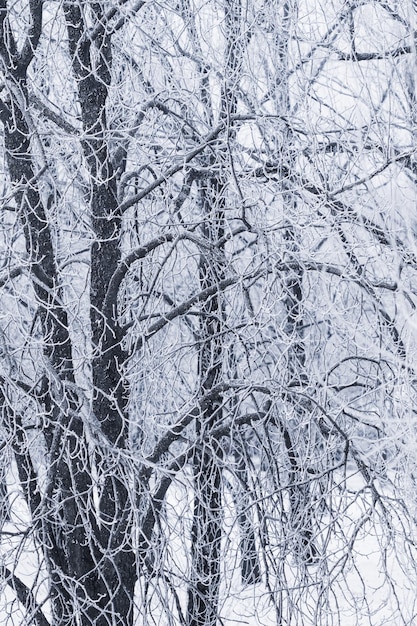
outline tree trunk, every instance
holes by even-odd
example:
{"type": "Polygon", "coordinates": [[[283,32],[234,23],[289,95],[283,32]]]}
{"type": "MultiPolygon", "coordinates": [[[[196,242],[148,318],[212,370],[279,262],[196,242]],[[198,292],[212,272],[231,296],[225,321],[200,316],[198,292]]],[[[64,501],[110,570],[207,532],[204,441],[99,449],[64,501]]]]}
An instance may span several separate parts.
{"type": "Polygon", "coordinates": [[[251,508],[251,498],[247,491],[248,485],[248,471],[243,450],[241,441],[235,441],[233,451],[236,464],[235,474],[237,479],[237,484],[233,491],[233,497],[236,509],[240,535],[241,571],[242,584],[249,585],[259,583],[262,579],[253,518],[251,508]]]}
{"type": "MultiPolygon", "coordinates": [[[[220,573],[222,522],[221,471],[219,465],[222,454],[219,443],[210,432],[222,416],[222,396],[213,397],[204,403],[204,394],[211,391],[222,379],[222,364],[223,354],[221,333],[224,315],[220,293],[215,295],[202,305],[200,326],[201,346],[199,353],[199,369],[201,385],[201,393],[203,398],[201,412],[196,421],[196,431],[197,443],[193,461],[194,481],[194,505],[191,554],[192,558],[191,582],[188,595],[187,626],[215,626],[217,620],[220,573]]],[[[205,219],[202,226],[203,236],[214,244],[224,235],[224,215],[223,211],[224,189],[217,179],[210,179],[207,188],[200,189],[201,205],[205,219]]],[[[209,256],[205,250],[200,257],[200,286],[202,290],[219,283],[223,274],[223,261],[209,256]]]]}
{"type": "MultiPolygon", "coordinates": [[[[128,479],[117,459],[117,451],[126,447],[128,439],[128,417],[127,410],[128,388],[123,376],[123,366],[127,356],[121,345],[122,334],[117,321],[117,294],[107,293],[110,281],[118,266],[121,256],[120,246],[121,218],[117,197],[117,185],[107,144],[106,104],[111,77],[111,38],[104,29],[92,42],[86,37],[87,25],[80,5],[69,3],[64,6],[74,76],[76,80],[83,124],[86,137],[82,143],[91,178],[91,224],[96,236],[91,251],[90,315],[93,349],[92,372],[93,394],[93,411],[105,437],[114,448],[114,457],[97,453],[97,465],[100,485],[100,549],[102,556],[99,567],[107,595],[102,603],[111,616],[111,623],[127,626],[133,623],[133,601],[136,571],[132,540],[131,502],[129,498],[128,479]],[[92,46],[96,57],[93,70],[92,46]]],[[[97,25],[105,22],[104,8],[96,2],[93,7],[97,25]]],[[[104,617],[99,623],[107,623],[104,617]]]]}
{"type": "Polygon", "coordinates": [[[63,579],[80,580],[93,576],[95,558],[88,547],[91,529],[85,527],[85,517],[90,518],[91,478],[83,425],[77,416],[78,406],[75,394],[66,392],[66,384],[74,385],[71,342],[69,337],[67,316],[62,304],[48,219],[41,200],[32,163],[30,141],[30,133],[21,104],[26,102],[26,83],[24,74],[19,77],[12,76],[13,90],[18,92],[21,102],[11,96],[1,105],[1,117],[4,127],[4,137],[7,163],[11,179],[19,187],[16,194],[17,204],[22,207],[21,217],[33,278],[33,287],[39,303],[39,314],[44,340],[44,353],[46,368],[41,395],[49,422],[45,433],[50,465],[47,506],[49,510],[50,521],[58,515],[61,521],[55,528],[44,547],[51,574],[52,583],[51,594],[55,623],[71,623],[77,602],[84,606],[85,598],[79,585],[76,590],[69,591],[72,582],[63,579]],[[58,545],[58,535],[63,538],[63,545],[58,545]]]}

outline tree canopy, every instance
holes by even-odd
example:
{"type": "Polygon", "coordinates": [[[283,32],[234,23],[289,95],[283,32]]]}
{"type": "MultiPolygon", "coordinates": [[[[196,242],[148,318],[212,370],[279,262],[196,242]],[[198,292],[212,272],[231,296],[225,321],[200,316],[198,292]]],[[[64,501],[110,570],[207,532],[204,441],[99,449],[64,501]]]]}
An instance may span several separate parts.
{"type": "Polygon", "coordinates": [[[416,454],[417,256],[415,215],[417,170],[416,10],[413,2],[285,0],[275,3],[259,0],[138,0],[98,1],[0,0],[0,169],[0,410],[0,576],[4,587],[0,624],[35,624],[39,626],[228,625],[236,622],[298,626],[411,624],[416,612],[416,454]]]}

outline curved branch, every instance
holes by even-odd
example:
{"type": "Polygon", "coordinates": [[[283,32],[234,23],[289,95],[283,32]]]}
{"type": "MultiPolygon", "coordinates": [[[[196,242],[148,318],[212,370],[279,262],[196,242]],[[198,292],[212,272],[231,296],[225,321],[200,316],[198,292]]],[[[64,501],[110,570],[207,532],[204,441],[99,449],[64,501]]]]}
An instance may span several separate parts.
{"type": "Polygon", "coordinates": [[[168,233],[155,239],[135,250],[128,255],[120,262],[109,283],[103,306],[103,312],[106,317],[110,317],[112,313],[112,309],[115,305],[117,300],[118,291],[122,282],[133,263],[143,258],[152,251],[165,243],[173,242],[174,238],[173,234],[168,233]]]}
{"type": "MultiPolygon", "coordinates": [[[[148,479],[155,465],[169,449],[171,445],[191,422],[196,417],[204,410],[204,405],[211,403],[215,399],[231,389],[238,391],[242,390],[247,391],[248,387],[235,381],[230,381],[219,384],[212,388],[210,392],[205,394],[200,400],[197,406],[187,413],[170,428],[161,438],[155,446],[153,452],[144,459],[143,466],[138,474],[138,478],[142,481],[148,479]]],[[[269,399],[265,409],[254,413],[250,413],[232,420],[232,421],[212,429],[211,432],[215,438],[230,434],[231,430],[254,421],[258,420],[267,415],[271,407],[271,402],[269,399]]],[[[256,386],[251,386],[251,391],[256,391],[268,396],[272,395],[272,390],[264,386],[256,386]]],[[[171,470],[165,470],[171,473],[171,470]]]]}
{"type": "Polygon", "coordinates": [[[379,288],[388,290],[393,292],[398,291],[398,284],[384,281],[383,280],[373,283],[366,281],[361,277],[357,275],[352,275],[337,266],[326,263],[313,261],[294,261],[280,263],[277,267],[278,271],[282,271],[286,269],[300,269],[327,273],[341,278],[345,278],[359,285],[366,289],[373,288],[379,288]]]}
{"type": "MultiPolygon", "coordinates": [[[[176,474],[183,469],[186,464],[193,456],[195,449],[201,442],[201,437],[191,445],[192,446],[173,461],[165,471],[166,473],[161,480],[152,498],[142,524],[140,535],[140,545],[139,550],[142,555],[145,553],[149,546],[157,516],[162,508],[165,496],[176,474]]],[[[234,420],[226,425],[219,426],[211,431],[213,438],[218,439],[223,436],[227,436],[230,432],[234,428],[246,425],[265,418],[269,413],[271,405],[268,400],[265,408],[255,413],[246,414],[234,420]]]]}
{"type": "MultiPolygon", "coordinates": [[[[133,251],[121,260],[109,283],[104,301],[103,312],[106,317],[112,316],[112,307],[116,306],[118,291],[121,284],[132,265],[137,261],[143,258],[160,246],[166,243],[172,243],[175,239],[175,244],[184,239],[188,239],[199,247],[214,252],[227,241],[238,234],[247,230],[246,226],[241,226],[231,232],[226,234],[213,245],[187,231],[176,236],[172,233],[167,233],[154,239],[133,251]]],[[[130,324],[123,329],[126,330],[132,325],[130,324]]]]}
{"type": "MultiPolygon", "coordinates": [[[[122,213],[141,200],[161,185],[178,172],[184,169],[184,166],[206,149],[212,142],[216,140],[221,133],[226,129],[228,124],[235,122],[245,122],[256,121],[260,119],[279,119],[287,122],[286,116],[278,115],[237,114],[230,116],[228,120],[223,120],[212,132],[208,134],[202,143],[189,152],[183,155],[181,161],[167,170],[166,172],[140,192],[128,199],[120,205],[119,210],[122,213]]],[[[164,106],[155,101],[153,106],[159,107],[164,106]]],[[[173,113],[170,109],[169,113],[173,113]]]]}
{"type": "Polygon", "coordinates": [[[221,122],[212,132],[208,134],[204,141],[198,146],[183,156],[180,162],[170,168],[162,175],[137,194],[128,199],[120,205],[120,212],[122,213],[135,204],[144,198],[178,172],[184,169],[185,165],[202,152],[215,140],[225,128],[225,122],[221,122]]]}
{"type": "Polygon", "coordinates": [[[241,281],[256,277],[263,273],[263,270],[259,270],[245,277],[239,275],[227,278],[201,291],[190,298],[167,313],[159,320],[149,327],[145,333],[137,340],[136,347],[139,348],[149,339],[176,318],[188,312],[194,304],[205,301],[216,294],[241,281]]]}

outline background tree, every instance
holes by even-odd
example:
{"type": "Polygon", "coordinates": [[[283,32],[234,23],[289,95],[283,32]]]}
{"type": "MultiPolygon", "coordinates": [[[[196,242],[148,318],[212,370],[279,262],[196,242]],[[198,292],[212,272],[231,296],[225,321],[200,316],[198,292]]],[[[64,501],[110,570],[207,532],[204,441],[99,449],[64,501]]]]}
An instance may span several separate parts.
{"type": "Polygon", "coordinates": [[[410,623],[415,612],[415,542],[415,225],[412,215],[415,202],[415,13],[412,4],[361,2],[288,2],[227,1],[41,3],[0,4],[1,103],[3,179],[0,242],[2,277],[0,400],[2,411],[1,573],[5,587],[3,617],[12,623],[109,625],[157,622],[205,626],[232,620],[280,624],[390,623],[410,623]],[[374,560],[371,575],[363,554],[374,560]]]}

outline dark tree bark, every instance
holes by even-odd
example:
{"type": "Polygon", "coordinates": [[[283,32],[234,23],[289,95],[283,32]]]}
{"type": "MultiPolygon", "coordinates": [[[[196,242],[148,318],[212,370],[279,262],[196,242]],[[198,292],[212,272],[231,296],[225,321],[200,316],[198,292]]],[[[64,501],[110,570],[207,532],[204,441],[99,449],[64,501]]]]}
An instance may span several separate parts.
{"type": "Polygon", "coordinates": [[[248,469],[246,463],[246,457],[243,447],[244,443],[235,441],[233,450],[235,459],[236,467],[234,471],[238,484],[233,491],[234,501],[237,513],[237,520],[239,525],[240,539],[241,565],[241,576],[242,582],[246,585],[250,585],[258,583],[262,580],[259,556],[251,507],[252,503],[249,493],[248,469]]]}
{"type": "MultiPolygon", "coordinates": [[[[222,520],[221,470],[219,465],[222,455],[222,451],[218,441],[210,432],[221,419],[223,408],[223,399],[221,393],[205,401],[204,396],[209,393],[222,381],[223,365],[222,329],[225,314],[220,291],[202,304],[201,311],[200,332],[199,369],[202,401],[200,414],[196,420],[196,436],[198,441],[193,460],[194,482],[194,502],[191,555],[191,579],[188,594],[187,626],[215,626],[218,614],[218,598],[220,581],[222,520]]],[[[203,217],[202,234],[204,238],[214,244],[224,236],[224,187],[216,177],[200,187],[200,198],[203,217]]],[[[206,251],[200,255],[199,277],[202,290],[217,284],[223,279],[223,262],[206,251]]],[[[222,250],[218,250],[221,258],[222,250]]]]}
{"type": "MultiPolygon", "coordinates": [[[[50,468],[46,493],[46,518],[48,542],[43,545],[52,580],[51,591],[54,624],[72,624],[75,612],[79,612],[82,625],[128,624],[133,622],[134,558],[130,535],[129,501],[122,470],[118,468],[110,475],[108,462],[114,470],[114,463],[102,457],[100,463],[102,479],[98,524],[95,519],[92,480],[88,448],[74,386],[75,381],[67,315],[63,306],[48,216],[41,199],[31,153],[30,132],[25,114],[28,103],[26,72],[35,51],[42,23],[42,4],[34,2],[30,5],[33,25],[25,45],[19,54],[10,26],[5,3],[0,9],[0,52],[7,70],[8,96],[1,104],[0,115],[3,125],[7,164],[11,180],[17,185],[16,202],[21,208],[21,218],[33,279],[33,288],[39,304],[39,318],[43,334],[46,371],[40,394],[50,423],[45,432],[50,468]]],[[[111,62],[110,41],[105,32],[97,36],[94,44],[98,50],[99,60],[93,73],[90,62],[90,41],[83,43],[86,27],[80,7],[75,4],[64,7],[68,25],[69,45],[78,90],[84,130],[89,138],[82,143],[92,181],[90,202],[93,228],[97,237],[93,245],[91,263],[91,322],[94,348],[93,369],[93,410],[101,425],[104,436],[117,448],[123,448],[126,440],[126,390],[123,385],[121,370],[125,357],[120,344],[114,308],[108,317],[103,312],[108,285],[120,259],[119,243],[120,223],[117,207],[115,178],[112,171],[105,138],[106,123],[105,108],[111,62]]],[[[29,457],[15,451],[22,486],[27,485],[27,499],[35,521],[40,515],[40,502],[34,501],[32,486],[34,471],[29,457]]],[[[96,3],[94,10],[98,21],[104,17],[100,6],[96,3]]],[[[14,419],[13,428],[16,433],[23,432],[14,419]]]]}
{"type": "MultiPolygon", "coordinates": [[[[9,68],[8,77],[9,95],[1,104],[0,115],[4,128],[4,136],[7,164],[11,180],[17,185],[16,200],[21,209],[21,218],[33,280],[33,288],[39,304],[39,317],[44,340],[43,347],[46,371],[39,395],[50,421],[45,433],[50,465],[47,508],[51,517],[61,517],[59,535],[64,545],[58,545],[53,532],[50,537],[51,543],[44,546],[52,580],[51,595],[55,622],[71,623],[77,601],[88,608],[98,591],[94,542],[88,541],[95,528],[91,512],[91,477],[83,424],[78,417],[78,399],[68,390],[74,383],[71,343],[66,312],[62,305],[62,298],[48,218],[40,196],[31,154],[30,132],[25,116],[27,101],[26,74],[27,65],[16,52],[13,60],[9,52],[16,48],[12,43],[2,55],[9,68]],[[93,595],[86,600],[85,593],[80,586],[70,591],[64,578],[71,580],[92,580],[93,595]],[[85,525],[85,514],[92,526],[85,525]],[[59,502],[57,512],[56,498],[59,502]]],[[[1,22],[4,31],[9,30],[6,17],[3,12],[1,22]]]]}
{"type": "MultiPolygon", "coordinates": [[[[90,197],[91,223],[95,236],[91,251],[90,310],[93,350],[92,370],[93,394],[93,411],[100,424],[103,434],[116,450],[125,448],[128,437],[128,425],[127,402],[129,393],[122,372],[127,355],[121,345],[122,334],[117,321],[117,295],[110,306],[107,305],[108,288],[120,262],[121,215],[117,198],[117,183],[107,143],[106,103],[111,79],[111,35],[107,32],[105,12],[100,2],[92,5],[96,25],[102,26],[93,42],[87,36],[87,27],[81,5],[71,3],[64,5],[73,71],[78,91],[83,127],[86,137],[82,144],[91,179],[90,197]],[[92,62],[93,46],[96,57],[94,68],[92,62]]],[[[135,581],[135,561],[132,544],[131,505],[123,469],[103,454],[97,462],[103,479],[100,492],[100,547],[102,551],[101,570],[106,592],[105,608],[117,623],[127,625],[133,622],[133,600],[135,581]]],[[[106,624],[106,617],[102,617],[102,622],[106,624]]]]}

